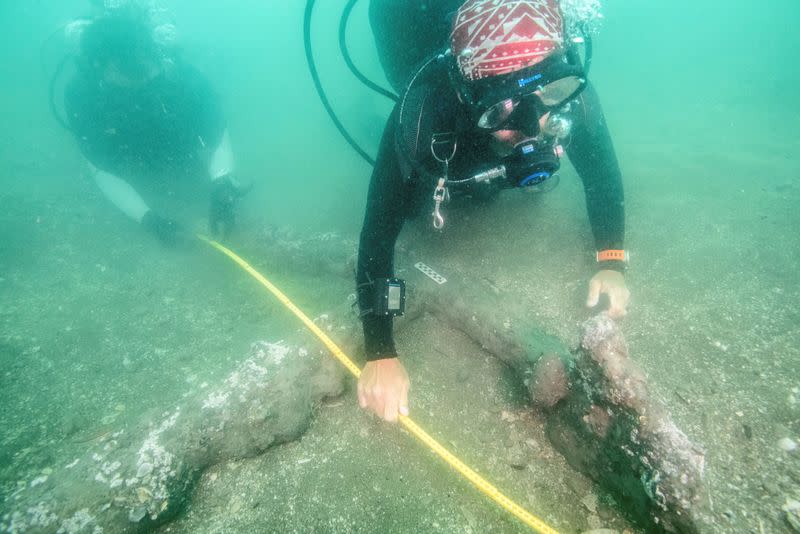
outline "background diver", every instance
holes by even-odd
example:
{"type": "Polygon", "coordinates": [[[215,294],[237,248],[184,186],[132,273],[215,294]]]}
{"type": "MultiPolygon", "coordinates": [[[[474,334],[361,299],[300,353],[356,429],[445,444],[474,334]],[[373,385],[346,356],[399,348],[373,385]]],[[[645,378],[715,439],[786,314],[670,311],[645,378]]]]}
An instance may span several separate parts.
{"type": "Polygon", "coordinates": [[[79,24],[78,48],[76,73],[66,84],[64,99],[66,121],[90,167],[94,180],[107,199],[126,215],[167,245],[175,244],[181,234],[179,225],[168,215],[150,207],[141,194],[140,190],[171,184],[185,179],[197,181],[197,188],[202,188],[202,175],[210,179],[209,223],[212,234],[228,235],[234,224],[234,203],[244,192],[234,177],[234,158],[219,99],[206,79],[194,68],[183,60],[174,48],[159,43],[147,11],[132,5],[107,10],[98,17],[79,24]]]}
{"type": "Polygon", "coordinates": [[[409,378],[399,358],[393,337],[393,317],[402,311],[384,304],[402,290],[403,283],[393,277],[394,246],[406,218],[433,212],[433,226],[443,225],[442,204],[450,194],[486,200],[503,188],[545,186],[559,167],[559,160],[564,150],[582,179],[595,248],[596,271],[589,284],[587,307],[596,306],[601,293],[608,296],[610,317],[624,316],[630,293],[625,285],[624,216],[622,177],[597,95],[586,77],[586,70],[577,50],[577,35],[570,35],[556,0],[483,0],[453,1],[371,0],[370,17],[381,61],[392,86],[403,90],[385,128],[371,180],[360,238],[356,278],[367,360],[358,384],[359,404],[391,422],[408,413],[409,378]]]}

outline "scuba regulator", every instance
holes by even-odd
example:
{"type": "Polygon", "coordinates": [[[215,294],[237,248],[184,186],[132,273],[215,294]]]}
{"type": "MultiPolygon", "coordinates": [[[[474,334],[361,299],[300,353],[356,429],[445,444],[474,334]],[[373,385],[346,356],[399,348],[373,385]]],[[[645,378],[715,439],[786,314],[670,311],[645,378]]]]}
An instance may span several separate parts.
{"type": "Polygon", "coordinates": [[[514,145],[513,149],[493,166],[482,169],[471,176],[458,180],[449,180],[449,185],[483,184],[494,183],[502,188],[534,188],[543,191],[552,189],[558,182],[557,172],[560,168],[560,160],[565,152],[559,141],[568,136],[571,128],[571,121],[563,115],[555,114],[549,117],[542,129],[542,135],[532,138],[528,138],[514,145]],[[546,184],[552,184],[549,188],[546,184]]]}
{"type": "Polygon", "coordinates": [[[553,177],[560,168],[560,158],[563,154],[563,148],[545,140],[534,139],[525,141],[515,146],[512,154],[506,158],[506,179],[510,185],[520,187],[536,186],[553,177]]]}

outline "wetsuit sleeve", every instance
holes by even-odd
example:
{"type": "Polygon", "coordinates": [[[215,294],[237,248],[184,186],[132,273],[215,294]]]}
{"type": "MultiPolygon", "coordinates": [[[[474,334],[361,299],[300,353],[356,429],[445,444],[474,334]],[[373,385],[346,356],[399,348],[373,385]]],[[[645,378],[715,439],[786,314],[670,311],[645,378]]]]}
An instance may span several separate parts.
{"type": "Polygon", "coordinates": [[[234,173],[235,166],[232,148],[228,131],[225,130],[219,143],[211,156],[208,168],[208,172],[212,181],[218,180],[229,176],[234,173]]]}
{"type": "MultiPolygon", "coordinates": [[[[573,121],[572,134],[566,149],[572,163],[582,180],[584,187],[588,214],[597,250],[623,249],[625,224],[623,187],[621,174],[609,131],[596,92],[590,84],[581,94],[577,105],[570,114],[573,121]]],[[[624,271],[624,263],[619,261],[609,261],[599,264],[600,268],[624,271]]]]}
{"type": "Polygon", "coordinates": [[[141,222],[146,214],[150,209],[144,200],[134,188],[126,181],[119,177],[105,171],[95,168],[93,168],[95,182],[106,198],[112,202],[120,211],[133,220],[137,222],[141,222]]]}
{"type": "Polygon", "coordinates": [[[358,302],[361,313],[364,335],[366,356],[369,361],[397,356],[393,338],[392,317],[378,316],[371,313],[373,291],[372,280],[393,277],[394,248],[405,218],[407,200],[406,189],[395,148],[395,111],[387,123],[381,142],[375,167],[373,171],[367,197],[366,210],[360,237],[356,275],[358,302]]]}

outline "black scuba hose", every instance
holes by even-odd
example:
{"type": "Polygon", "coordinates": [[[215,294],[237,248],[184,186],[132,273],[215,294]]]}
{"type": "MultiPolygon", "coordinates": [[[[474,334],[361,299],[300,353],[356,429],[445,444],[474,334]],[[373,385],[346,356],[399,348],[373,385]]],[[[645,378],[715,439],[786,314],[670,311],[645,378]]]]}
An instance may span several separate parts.
{"type": "Polygon", "coordinates": [[[374,167],[376,161],[366,153],[349,134],[336,115],[329,102],[320,81],[313,56],[310,31],[311,17],[314,8],[315,0],[307,0],[304,18],[304,43],[306,59],[315,88],[324,107],[339,132],[353,149],[366,161],[374,167]]]}
{"type": "MultiPolygon", "coordinates": [[[[68,131],[73,131],[67,122],[58,111],[58,107],[55,101],[55,94],[58,83],[68,62],[75,57],[73,53],[67,52],[57,64],[55,69],[50,77],[48,88],[49,106],[51,113],[58,124],[68,131]]],[[[47,50],[48,45],[58,36],[63,35],[67,24],[63,24],[52,31],[39,47],[39,59],[42,71],[46,76],[49,71],[46,60],[47,50]]]]}
{"type": "Polygon", "coordinates": [[[339,27],[339,47],[345,62],[352,73],[358,79],[369,88],[378,93],[395,102],[399,100],[398,96],[392,92],[371,81],[357,68],[350,57],[348,48],[346,42],[346,32],[350,14],[353,8],[358,0],[349,0],[343,11],[339,27]]]}
{"type": "Polygon", "coordinates": [[[59,113],[55,100],[55,94],[57,83],[67,63],[73,57],[72,54],[66,54],[60,61],[50,80],[48,90],[50,110],[56,121],[65,129],[72,132],[72,129],[66,121],[59,113]]]}

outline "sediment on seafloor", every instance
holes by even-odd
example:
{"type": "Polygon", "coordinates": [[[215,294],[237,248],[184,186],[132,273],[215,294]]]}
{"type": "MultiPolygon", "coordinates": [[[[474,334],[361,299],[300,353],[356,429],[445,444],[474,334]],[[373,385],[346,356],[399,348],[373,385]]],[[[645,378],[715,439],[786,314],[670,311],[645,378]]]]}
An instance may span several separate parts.
{"type": "Polygon", "coordinates": [[[703,481],[704,453],[672,421],[666,408],[650,396],[645,374],[629,357],[623,334],[615,322],[603,313],[584,323],[579,349],[571,351],[558,339],[541,330],[511,299],[496,292],[485,284],[462,281],[458,272],[449,271],[447,284],[437,284],[411,269],[406,269],[415,286],[415,298],[424,303],[435,316],[463,332],[514,369],[529,391],[531,401],[546,413],[549,439],[574,468],[588,475],[615,496],[631,519],[651,531],[678,532],[713,531],[703,481]]]}
{"type": "MultiPolygon", "coordinates": [[[[394,268],[408,283],[408,314],[412,317],[426,311],[472,338],[475,342],[513,368],[530,393],[531,401],[546,413],[549,439],[573,467],[588,475],[614,495],[631,519],[652,531],[679,532],[713,531],[703,482],[704,454],[672,421],[666,408],[649,394],[646,376],[629,356],[622,332],[613,320],[602,314],[584,323],[578,348],[572,351],[564,342],[541,329],[512,296],[503,293],[484,280],[469,279],[454,268],[442,274],[448,281],[441,283],[418,268],[419,260],[412,251],[398,247],[394,268]]],[[[352,243],[331,247],[330,240],[320,241],[325,251],[337,250],[341,260],[353,257],[352,243]]],[[[302,251],[314,255],[313,247],[306,241],[302,251]]]]}
{"type": "MultiPolygon", "coordinates": [[[[62,459],[48,470],[49,475],[25,482],[6,500],[1,532],[145,532],[179,514],[190,498],[194,485],[204,470],[218,462],[261,454],[276,445],[297,439],[308,428],[314,408],[323,398],[339,395],[343,388],[343,372],[303,331],[287,342],[273,343],[262,341],[253,343],[250,354],[222,383],[201,388],[193,392],[180,404],[136,424],[112,430],[73,458],[62,459]]],[[[341,339],[352,339],[353,321],[348,319],[347,324],[318,320],[325,329],[338,330],[341,339]]]]}
{"type": "MultiPolygon", "coordinates": [[[[629,359],[624,338],[614,322],[601,314],[585,323],[580,345],[575,351],[537,326],[513,298],[487,283],[470,280],[451,269],[444,284],[437,283],[414,266],[418,261],[410,251],[399,249],[395,262],[398,274],[409,282],[407,316],[396,327],[426,311],[457,329],[512,368],[530,393],[532,403],[545,413],[550,440],[571,464],[609,490],[631,518],[650,531],[710,532],[703,487],[703,452],[671,421],[667,409],[650,397],[645,374],[629,359]]],[[[255,343],[252,354],[221,385],[192,395],[183,404],[133,428],[122,428],[106,436],[84,454],[54,469],[47,479],[27,485],[13,495],[11,522],[19,531],[48,531],[63,525],[97,526],[115,531],[142,531],[181,512],[200,473],[217,461],[262,453],[272,446],[297,438],[308,426],[314,403],[341,390],[341,371],[334,371],[337,364],[304,334],[289,344],[255,343]]],[[[352,274],[354,244],[328,234],[324,238],[299,240],[272,232],[261,237],[273,253],[269,266],[293,270],[312,263],[334,277],[352,274]]],[[[349,305],[343,305],[326,327],[347,350],[356,347],[359,327],[349,305]]]]}

